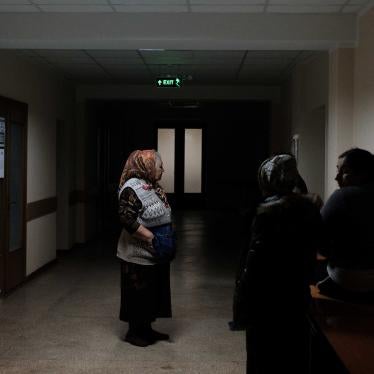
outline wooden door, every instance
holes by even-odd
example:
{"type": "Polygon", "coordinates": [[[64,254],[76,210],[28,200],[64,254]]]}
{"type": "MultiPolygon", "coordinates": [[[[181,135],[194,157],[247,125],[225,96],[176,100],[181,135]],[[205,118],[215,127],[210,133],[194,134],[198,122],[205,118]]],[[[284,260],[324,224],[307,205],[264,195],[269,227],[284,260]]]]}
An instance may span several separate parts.
{"type": "Polygon", "coordinates": [[[26,269],[26,186],[27,128],[27,105],[16,101],[4,98],[0,98],[0,205],[1,203],[0,218],[0,263],[1,274],[0,281],[1,295],[5,294],[18,285],[25,279],[26,269]]]}

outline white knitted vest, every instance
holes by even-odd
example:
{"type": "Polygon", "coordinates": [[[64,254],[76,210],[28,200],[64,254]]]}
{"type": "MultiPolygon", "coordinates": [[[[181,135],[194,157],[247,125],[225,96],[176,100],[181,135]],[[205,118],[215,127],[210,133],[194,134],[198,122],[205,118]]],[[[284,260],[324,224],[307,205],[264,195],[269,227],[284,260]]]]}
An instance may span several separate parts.
{"type": "MultiPolygon", "coordinates": [[[[144,180],[136,178],[131,178],[124,184],[119,192],[118,197],[119,197],[125,188],[129,187],[133,189],[142,204],[142,209],[137,220],[142,225],[146,227],[152,227],[161,225],[171,223],[171,209],[165,205],[157,195],[154,189],[149,189],[148,185],[144,180]]],[[[144,265],[153,265],[157,263],[157,261],[151,252],[147,249],[148,243],[138,240],[128,233],[126,229],[122,229],[117,248],[117,256],[122,259],[128,262],[144,265]]]]}

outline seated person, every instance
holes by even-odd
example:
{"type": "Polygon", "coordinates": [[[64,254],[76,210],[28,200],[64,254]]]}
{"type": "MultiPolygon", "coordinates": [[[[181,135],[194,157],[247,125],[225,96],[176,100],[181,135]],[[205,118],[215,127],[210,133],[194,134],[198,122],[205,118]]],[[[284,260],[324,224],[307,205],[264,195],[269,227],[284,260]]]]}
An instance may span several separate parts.
{"type": "Polygon", "coordinates": [[[373,233],[374,191],[374,156],[368,151],[354,147],[340,155],[338,160],[336,180],[340,188],[332,194],[321,211],[322,218],[326,229],[327,242],[325,249],[320,253],[327,258],[327,269],[328,277],[316,284],[320,293],[333,297],[342,299],[352,296],[361,296],[374,291],[374,237],[373,233]]]}

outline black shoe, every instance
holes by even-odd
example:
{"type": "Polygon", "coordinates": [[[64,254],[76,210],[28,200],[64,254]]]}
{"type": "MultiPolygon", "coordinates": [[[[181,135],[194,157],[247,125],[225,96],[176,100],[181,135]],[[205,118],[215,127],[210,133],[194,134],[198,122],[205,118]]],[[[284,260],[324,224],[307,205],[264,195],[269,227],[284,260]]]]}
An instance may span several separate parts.
{"type": "Polygon", "coordinates": [[[154,343],[155,342],[154,340],[147,337],[130,333],[127,333],[123,340],[135,346],[141,347],[145,347],[150,345],[154,343]]]}
{"type": "Polygon", "coordinates": [[[160,341],[165,340],[165,341],[170,339],[170,336],[167,334],[156,331],[152,329],[150,329],[149,334],[150,338],[154,340],[155,341],[160,341]]]}

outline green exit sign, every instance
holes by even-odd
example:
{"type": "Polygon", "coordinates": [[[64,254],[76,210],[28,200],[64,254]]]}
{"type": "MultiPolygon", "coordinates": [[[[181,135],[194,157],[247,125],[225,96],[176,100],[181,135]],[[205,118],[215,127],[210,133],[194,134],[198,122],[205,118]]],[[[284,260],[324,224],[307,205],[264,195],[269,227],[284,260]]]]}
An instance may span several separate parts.
{"type": "Polygon", "coordinates": [[[156,83],[157,87],[162,88],[174,88],[172,87],[180,88],[182,82],[180,78],[176,77],[167,77],[165,78],[157,78],[156,83]]]}

